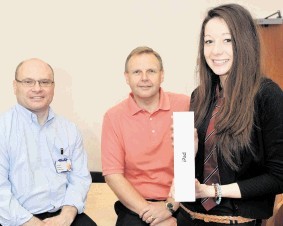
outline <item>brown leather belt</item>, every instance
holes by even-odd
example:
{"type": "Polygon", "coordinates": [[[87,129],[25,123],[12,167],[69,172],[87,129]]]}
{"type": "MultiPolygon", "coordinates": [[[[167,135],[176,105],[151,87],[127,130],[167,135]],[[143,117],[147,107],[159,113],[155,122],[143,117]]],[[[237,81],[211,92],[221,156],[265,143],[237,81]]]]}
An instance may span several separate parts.
{"type": "Polygon", "coordinates": [[[200,213],[194,212],[188,209],[183,205],[180,202],[180,207],[186,211],[191,217],[193,219],[203,220],[205,222],[210,222],[228,224],[236,224],[245,223],[253,221],[255,221],[255,219],[246,218],[239,216],[225,216],[211,215],[200,213]]]}

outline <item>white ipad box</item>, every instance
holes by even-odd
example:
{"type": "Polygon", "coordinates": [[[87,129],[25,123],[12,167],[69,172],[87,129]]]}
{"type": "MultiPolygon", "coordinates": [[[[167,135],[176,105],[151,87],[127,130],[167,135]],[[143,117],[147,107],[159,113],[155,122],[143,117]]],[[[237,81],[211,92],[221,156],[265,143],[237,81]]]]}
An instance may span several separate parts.
{"type": "Polygon", "coordinates": [[[174,162],[174,177],[175,191],[174,195],[175,201],[184,202],[195,202],[195,167],[194,144],[194,112],[173,112],[173,124],[174,162]]]}

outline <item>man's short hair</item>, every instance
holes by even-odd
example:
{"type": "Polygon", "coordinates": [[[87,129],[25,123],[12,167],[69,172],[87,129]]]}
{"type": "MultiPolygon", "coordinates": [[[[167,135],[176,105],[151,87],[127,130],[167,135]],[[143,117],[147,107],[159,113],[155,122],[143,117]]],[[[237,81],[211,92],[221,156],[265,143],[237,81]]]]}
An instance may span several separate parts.
{"type": "Polygon", "coordinates": [[[128,56],[125,63],[125,72],[128,72],[128,63],[131,57],[135,55],[146,54],[154,54],[157,59],[158,59],[160,66],[160,70],[163,71],[163,65],[162,60],[159,54],[151,48],[150,48],[146,46],[141,46],[139,47],[138,47],[132,50],[128,56]]]}
{"type": "MultiPolygon", "coordinates": [[[[19,78],[18,77],[18,72],[21,67],[27,60],[23,60],[25,61],[20,62],[16,68],[15,73],[15,79],[19,78]]],[[[51,70],[53,78],[54,78],[54,71],[52,67],[48,64],[46,62],[47,65],[51,70]]]]}

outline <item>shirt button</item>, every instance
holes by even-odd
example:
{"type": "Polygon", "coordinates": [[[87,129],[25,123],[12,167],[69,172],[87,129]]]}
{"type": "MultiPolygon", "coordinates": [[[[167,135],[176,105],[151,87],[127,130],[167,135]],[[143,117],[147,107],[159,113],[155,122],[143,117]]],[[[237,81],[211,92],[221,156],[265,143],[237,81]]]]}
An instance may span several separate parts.
{"type": "Polygon", "coordinates": [[[152,133],[155,133],[155,130],[152,130],[152,133]]]}
{"type": "Polygon", "coordinates": [[[148,118],[151,120],[152,120],[152,118],[148,118]]]}

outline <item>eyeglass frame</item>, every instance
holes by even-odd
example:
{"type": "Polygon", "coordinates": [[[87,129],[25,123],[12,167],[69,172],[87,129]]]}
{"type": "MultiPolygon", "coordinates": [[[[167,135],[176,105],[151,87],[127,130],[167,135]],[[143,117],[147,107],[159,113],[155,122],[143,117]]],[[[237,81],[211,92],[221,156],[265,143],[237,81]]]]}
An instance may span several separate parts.
{"type": "Polygon", "coordinates": [[[43,79],[39,80],[29,79],[17,80],[19,79],[15,78],[15,81],[20,83],[25,87],[34,87],[36,84],[37,81],[40,87],[51,87],[52,85],[53,83],[54,85],[54,81],[53,81],[49,79],[43,79]],[[33,84],[29,86],[30,85],[26,85],[28,84],[24,82],[27,81],[33,82],[33,84]],[[45,80],[45,82],[48,81],[47,86],[42,85],[45,80]]]}

